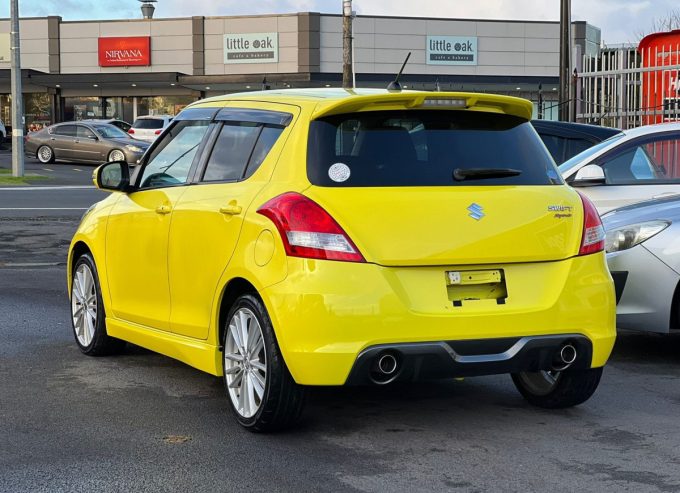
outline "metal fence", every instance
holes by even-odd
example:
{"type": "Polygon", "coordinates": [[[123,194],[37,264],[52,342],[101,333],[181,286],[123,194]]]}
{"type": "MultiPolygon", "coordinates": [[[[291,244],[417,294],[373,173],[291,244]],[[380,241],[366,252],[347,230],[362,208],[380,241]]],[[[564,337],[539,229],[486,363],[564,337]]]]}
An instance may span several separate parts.
{"type": "Polygon", "coordinates": [[[670,122],[680,122],[680,45],[646,48],[640,52],[634,47],[624,47],[603,49],[599,57],[583,56],[582,69],[576,81],[576,120],[583,123],[592,123],[625,129],[653,123],[670,122]]]}

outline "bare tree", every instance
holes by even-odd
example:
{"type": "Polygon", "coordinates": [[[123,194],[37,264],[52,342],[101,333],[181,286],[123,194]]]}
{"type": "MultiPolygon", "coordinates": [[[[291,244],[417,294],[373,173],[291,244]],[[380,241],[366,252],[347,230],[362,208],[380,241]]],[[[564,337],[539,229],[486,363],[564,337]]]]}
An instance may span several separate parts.
{"type": "Polygon", "coordinates": [[[648,30],[635,31],[635,36],[638,42],[647,35],[653,33],[671,31],[676,29],[680,29],[680,9],[669,10],[664,16],[654,18],[648,30]]]}

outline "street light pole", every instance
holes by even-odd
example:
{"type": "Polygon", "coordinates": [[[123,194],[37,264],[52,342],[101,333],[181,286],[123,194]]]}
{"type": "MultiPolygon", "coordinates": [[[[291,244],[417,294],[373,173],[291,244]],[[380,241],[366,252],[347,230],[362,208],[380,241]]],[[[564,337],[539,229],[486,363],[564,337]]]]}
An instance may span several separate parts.
{"type": "Polygon", "coordinates": [[[559,98],[558,113],[560,121],[566,121],[570,120],[570,107],[572,102],[571,89],[572,72],[571,61],[571,0],[561,0],[560,5],[560,45],[559,68],[559,98]]]}
{"type": "Polygon", "coordinates": [[[343,0],[343,88],[348,89],[352,87],[353,76],[352,47],[353,43],[352,36],[352,0],[343,0]]]}
{"type": "Polygon", "coordinates": [[[12,105],[12,172],[13,176],[18,177],[24,176],[24,150],[23,131],[24,127],[23,106],[21,72],[19,18],[18,0],[11,0],[10,8],[11,20],[11,83],[12,105]]]}

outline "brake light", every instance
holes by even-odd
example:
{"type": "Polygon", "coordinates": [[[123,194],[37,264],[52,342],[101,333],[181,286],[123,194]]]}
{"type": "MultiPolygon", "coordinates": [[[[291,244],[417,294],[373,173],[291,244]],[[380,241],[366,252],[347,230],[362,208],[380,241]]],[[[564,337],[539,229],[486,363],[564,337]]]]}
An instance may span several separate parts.
{"type": "Polygon", "coordinates": [[[159,135],[161,134],[161,130],[160,129],[155,131],[155,135],[159,135]]]}
{"type": "Polygon", "coordinates": [[[583,204],[584,214],[584,220],[582,238],[579,255],[586,255],[602,251],[604,250],[605,238],[605,232],[599,214],[591,201],[586,196],[579,192],[583,204]]]}
{"type": "Polygon", "coordinates": [[[135,132],[133,128],[131,128],[128,130],[128,134],[135,134],[135,132]]]}
{"type": "Polygon", "coordinates": [[[355,262],[365,262],[364,258],[350,238],[332,217],[320,206],[310,199],[298,193],[287,192],[272,199],[260,207],[257,212],[272,220],[280,233],[287,256],[355,262]]]}

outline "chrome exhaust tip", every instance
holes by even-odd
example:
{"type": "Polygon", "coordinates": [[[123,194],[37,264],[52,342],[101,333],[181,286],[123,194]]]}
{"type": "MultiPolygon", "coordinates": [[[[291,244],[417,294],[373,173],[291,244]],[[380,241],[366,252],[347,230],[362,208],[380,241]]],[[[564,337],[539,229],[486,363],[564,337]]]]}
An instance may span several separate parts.
{"type": "Polygon", "coordinates": [[[384,351],[374,358],[369,375],[372,382],[376,384],[383,385],[391,382],[397,378],[400,372],[400,360],[398,355],[390,351],[384,351]]]}
{"type": "Polygon", "coordinates": [[[396,358],[391,354],[387,353],[380,356],[377,362],[377,367],[380,372],[384,375],[391,375],[396,372],[398,365],[396,358]]]}
{"type": "Polygon", "coordinates": [[[577,351],[575,347],[571,344],[567,343],[562,346],[559,351],[556,355],[553,362],[553,369],[557,371],[561,371],[566,369],[574,363],[577,358],[577,351]]]}

